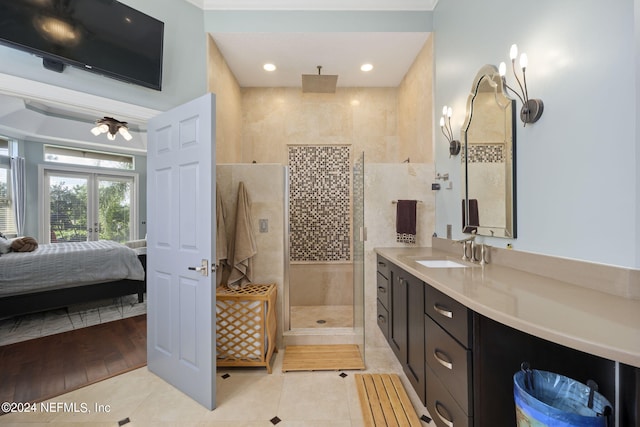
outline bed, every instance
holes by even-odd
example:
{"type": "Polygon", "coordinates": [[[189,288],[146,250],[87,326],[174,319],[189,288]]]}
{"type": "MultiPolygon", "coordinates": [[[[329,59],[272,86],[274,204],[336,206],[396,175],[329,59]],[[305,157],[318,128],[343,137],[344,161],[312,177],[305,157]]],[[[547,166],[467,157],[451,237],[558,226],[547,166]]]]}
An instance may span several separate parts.
{"type": "Polygon", "coordinates": [[[63,307],[74,304],[106,298],[113,298],[137,293],[139,302],[143,301],[146,284],[146,248],[135,249],[113,241],[101,240],[86,242],[70,242],[40,245],[32,252],[11,252],[0,255],[0,318],[63,307]]]}

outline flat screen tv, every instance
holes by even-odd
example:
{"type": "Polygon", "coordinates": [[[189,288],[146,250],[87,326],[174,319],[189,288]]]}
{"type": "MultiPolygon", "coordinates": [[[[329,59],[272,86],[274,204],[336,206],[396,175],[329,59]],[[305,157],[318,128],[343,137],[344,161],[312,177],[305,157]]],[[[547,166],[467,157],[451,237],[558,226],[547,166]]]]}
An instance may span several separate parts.
{"type": "Polygon", "coordinates": [[[32,53],[43,58],[44,67],[62,72],[66,64],[121,80],[161,91],[164,23],[115,0],[0,0],[0,43],[15,48],[32,53]]]}

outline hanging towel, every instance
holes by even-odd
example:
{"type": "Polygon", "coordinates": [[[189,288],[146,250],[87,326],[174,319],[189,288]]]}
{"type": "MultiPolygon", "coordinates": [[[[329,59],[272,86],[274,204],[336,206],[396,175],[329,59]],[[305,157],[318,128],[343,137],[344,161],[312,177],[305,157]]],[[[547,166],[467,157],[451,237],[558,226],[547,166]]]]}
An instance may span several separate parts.
{"type": "Polygon", "coordinates": [[[232,243],[231,272],[227,282],[228,288],[236,290],[242,288],[253,281],[253,277],[251,263],[251,259],[257,252],[257,248],[253,232],[252,225],[253,224],[250,207],[250,201],[243,182],[240,182],[238,190],[236,209],[236,219],[234,237],[232,243]]]}
{"type": "Polygon", "coordinates": [[[469,219],[466,223],[466,216],[465,201],[463,198],[462,203],[462,215],[463,229],[463,233],[473,233],[477,232],[477,227],[479,226],[478,199],[469,199],[468,202],[469,219]]]}
{"type": "Polygon", "coordinates": [[[216,264],[220,272],[224,268],[224,264],[228,258],[228,245],[226,232],[226,228],[224,208],[221,195],[216,183],[216,264]]]}
{"type": "Polygon", "coordinates": [[[397,241],[405,243],[416,243],[416,212],[417,200],[398,200],[396,208],[396,227],[397,241]]]}

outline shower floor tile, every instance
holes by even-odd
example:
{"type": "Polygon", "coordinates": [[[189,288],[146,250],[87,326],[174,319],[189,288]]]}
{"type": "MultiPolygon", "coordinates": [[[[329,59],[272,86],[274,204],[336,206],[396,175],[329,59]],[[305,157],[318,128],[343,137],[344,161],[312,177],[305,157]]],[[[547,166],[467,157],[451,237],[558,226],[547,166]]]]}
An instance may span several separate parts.
{"type": "Polygon", "coordinates": [[[353,327],[353,308],[351,305],[337,306],[292,306],[290,309],[291,328],[349,328],[353,327]]]}

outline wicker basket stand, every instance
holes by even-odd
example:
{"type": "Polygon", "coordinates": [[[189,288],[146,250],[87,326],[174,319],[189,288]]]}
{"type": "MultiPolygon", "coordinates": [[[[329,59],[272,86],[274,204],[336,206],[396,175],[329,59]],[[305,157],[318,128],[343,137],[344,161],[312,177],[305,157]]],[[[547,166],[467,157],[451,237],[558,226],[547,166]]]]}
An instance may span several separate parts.
{"type": "Polygon", "coordinates": [[[266,367],[269,375],[272,371],[271,360],[273,353],[277,352],[276,343],[276,296],[277,292],[275,284],[252,284],[238,290],[232,290],[225,287],[217,287],[216,292],[216,323],[217,335],[216,339],[217,367],[266,367]]]}

